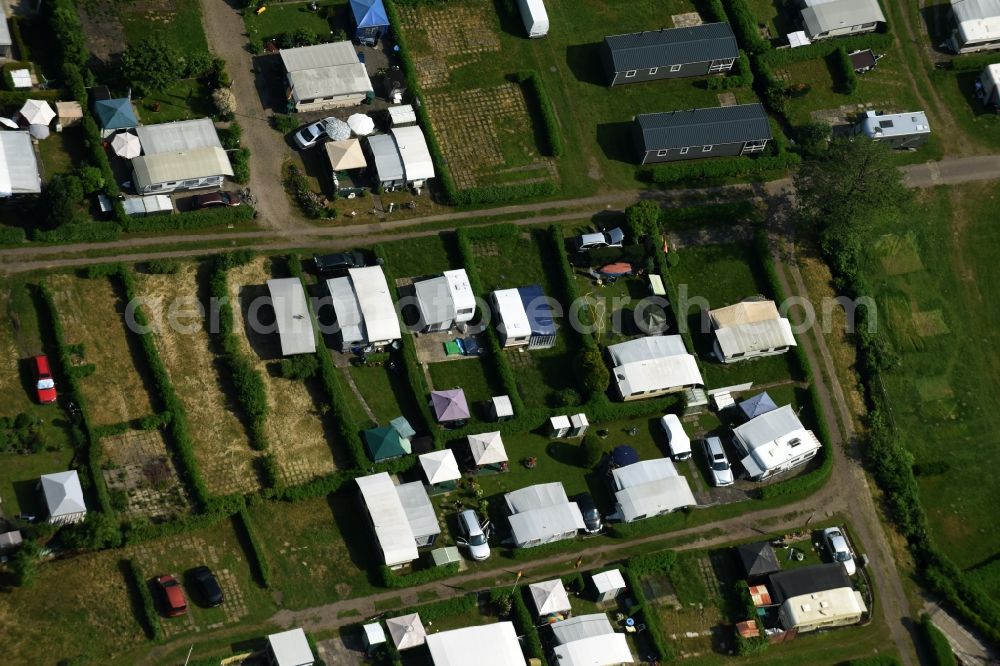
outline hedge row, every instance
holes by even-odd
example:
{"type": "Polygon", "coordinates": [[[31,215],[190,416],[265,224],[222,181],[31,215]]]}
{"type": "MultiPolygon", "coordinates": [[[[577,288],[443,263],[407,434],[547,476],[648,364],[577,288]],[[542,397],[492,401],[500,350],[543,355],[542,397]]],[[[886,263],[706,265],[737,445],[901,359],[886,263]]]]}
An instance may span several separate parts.
{"type": "Polygon", "coordinates": [[[150,639],[160,642],[164,637],[164,633],[148,583],[135,561],[131,559],[126,559],[122,562],[130,583],[139,595],[141,602],[143,628],[150,639]]]}
{"type": "MultiPolygon", "coordinates": [[[[172,416],[171,422],[165,429],[173,443],[179,476],[186,485],[196,506],[197,511],[204,512],[211,502],[211,497],[197,464],[184,406],[174,389],[167,370],[160,356],[152,332],[138,333],[148,369],[152,376],[153,382],[163,406],[172,416]]],[[[133,314],[134,320],[141,329],[149,326],[149,322],[139,304],[138,295],[133,274],[128,268],[120,267],[118,277],[124,288],[126,303],[136,304],[133,314]]]]}
{"type": "Polygon", "coordinates": [[[246,509],[242,507],[234,516],[234,521],[238,529],[242,529],[252,557],[252,562],[255,574],[261,586],[269,589],[271,585],[270,570],[270,564],[265,551],[258,536],[256,528],[246,509]]]}
{"type": "Polygon", "coordinates": [[[920,616],[919,632],[926,648],[926,653],[930,658],[930,666],[956,666],[957,662],[953,651],[947,638],[933,623],[929,615],[925,613],[920,616]]]}
{"type": "Polygon", "coordinates": [[[78,377],[73,371],[73,361],[52,293],[45,282],[40,282],[39,291],[44,307],[43,317],[54,340],[58,356],[58,367],[62,370],[63,380],[60,391],[64,397],[76,404],[80,413],[81,425],[72,427],[72,436],[75,448],[86,478],[96,494],[101,511],[111,516],[115,514],[101,469],[102,455],[90,428],[89,410],[78,381],[78,377]]]}
{"type": "Polygon", "coordinates": [[[770,172],[785,171],[802,161],[797,153],[782,152],[774,155],[761,155],[753,157],[740,156],[657,165],[649,170],[649,177],[654,184],[662,186],[693,182],[705,179],[760,177],[766,176],[770,172]]]}
{"type": "Polygon", "coordinates": [[[840,88],[839,92],[849,95],[856,91],[859,81],[853,64],[846,50],[843,46],[839,46],[832,55],[834,59],[835,71],[834,75],[838,83],[840,88]]]}
{"type": "Polygon", "coordinates": [[[476,610],[479,604],[477,593],[468,593],[454,598],[390,611],[387,617],[397,617],[414,613],[418,613],[425,624],[450,616],[461,615],[466,615],[476,610]]]}
{"type": "Polygon", "coordinates": [[[243,351],[236,333],[233,309],[230,299],[227,274],[230,269],[246,264],[253,258],[251,253],[245,251],[215,255],[209,281],[211,297],[219,304],[218,320],[223,359],[235,387],[238,400],[249,421],[250,444],[256,450],[264,450],[268,447],[265,429],[268,408],[266,386],[263,378],[243,351]]]}
{"type": "Polygon", "coordinates": [[[994,64],[997,60],[996,53],[988,53],[986,54],[971,54],[958,56],[951,59],[948,63],[948,68],[955,71],[980,71],[984,69],[989,65],[994,64]]]}
{"type": "Polygon", "coordinates": [[[33,229],[32,234],[32,241],[44,243],[58,243],[105,242],[117,240],[120,236],[120,228],[117,224],[110,222],[85,222],[81,223],[68,223],[51,230],[33,229]]]}
{"type": "Polygon", "coordinates": [[[511,618],[518,635],[523,636],[525,640],[523,646],[528,657],[539,660],[543,664],[547,663],[539,635],[532,614],[529,610],[523,597],[527,590],[523,588],[513,594],[511,618]]]}
{"type": "Polygon", "coordinates": [[[11,245],[23,243],[26,239],[26,235],[24,229],[17,227],[0,227],[0,245],[11,245]]]}
{"type": "Polygon", "coordinates": [[[632,616],[638,618],[638,623],[645,624],[649,641],[652,645],[658,659],[662,661],[673,661],[676,656],[672,646],[668,643],[662,633],[657,612],[655,610],[648,612],[650,605],[640,583],[640,576],[627,565],[621,569],[631,596],[635,599],[636,605],[632,607],[630,612],[632,616]]]}
{"type": "Polygon", "coordinates": [[[242,205],[238,207],[226,207],[193,211],[168,215],[145,217],[129,217],[124,226],[125,231],[134,233],[157,232],[169,230],[187,230],[200,229],[228,225],[239,225],[253,219],[255,215],[255,209],[248,205],[242,205]]]}
{"type": "Polygon", "coordinates": [[[454,562],[441,566],[433,566],[405,574],[398,574],[385,564],[378,567],[379,581],[383,587],[392,588],[402,588],[420,585],[452,576],[459,572],[459,562],[454,562]]]}
{"type": "Polygon", "coordinates": [[[706,79],[706,85],[709,90],[726,90],[735,88],[748,87],[752,86],[754,79],[753,72],[749,58],[743,50],[740,50],[738,58],[732,70],[725,76],[714,76],[706,79]]]}
{"type": "Polygon", "coordinates": [[[284,486],[277,484],[263,493],[265,497],[272,499],[289,502],[297,502],[326,496],[337,491],[347,482],[354,479],[360,472],[354,471],[341,471],[314,478],[307,482],[293,486],[284,486]]]}
{"type": "Polygon", "coordinates": [[[745,0],[724,0],[725,8],[730,22],[739,42],[748,53],[752,55],[761,53],[771,48],[770,43],[761,36],[758,27],[758,22],[754,13],[745,0]]]}
{"type": "Polygon", "coordinates": [[[457,206],[470,206],[490,204],[494,205],[512,202],[523,199],[545,197],[554,195],[558,190],[556,184],[550,180],[544,180],[530,183],[503,185],[494,185],[458,190],[450,197],[452,203],[457,206]]]}
{"type": "MultiPolygon", "coordinates": [[[[549,240],[553,254],[553,265],[556,271],[566,304],[571,304],[580,300],[581,294],[565,249],[565,242],[563,234],[563,227],[554,224],[549,227],[549,240]]],[[[598,346],[592,334],[588,332],[574,330],[581,347],[592,348],[598,346]]]]}
{"type": "Polygon", "coordinates": [[[540,75],[537,71],[532,69],[519,72],[516,76],[517,81],[524,87],[537,106],[537,110],[541,117],[545,138],[547,145],[542,147],[542,153],[549,156],[558,157],[563,154],[563,147],[561,133],[552,104],[540,75]]]}

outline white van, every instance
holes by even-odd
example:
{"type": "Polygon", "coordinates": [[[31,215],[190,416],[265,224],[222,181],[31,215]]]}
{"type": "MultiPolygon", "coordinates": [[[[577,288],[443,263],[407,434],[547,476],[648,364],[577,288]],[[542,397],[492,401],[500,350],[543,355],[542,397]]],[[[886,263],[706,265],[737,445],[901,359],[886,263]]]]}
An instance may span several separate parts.
{"type": "Polygon", "coordinates": [[[670,450],[671,456],[675,461],[685,460],[691,457],[692,452],[690,440],[683,427],[677,415],[673,414],[667,414],[661,418],[661,424],[666,434],[670,450]]]}
{"type": "Polygon", "coordinates": [[[547,35],[549,28],[549,21],[545,7],[542,0],[518,0],[518,5],[523,22],[529,38],[537,38],[547,35]]]}

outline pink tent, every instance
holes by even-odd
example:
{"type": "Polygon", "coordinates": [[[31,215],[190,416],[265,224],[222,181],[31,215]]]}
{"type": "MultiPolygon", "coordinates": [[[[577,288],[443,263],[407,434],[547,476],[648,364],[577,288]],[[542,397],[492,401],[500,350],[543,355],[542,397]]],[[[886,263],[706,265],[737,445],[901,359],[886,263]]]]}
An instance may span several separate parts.
{"type": "Polygon", "coordinates": [[[440,391],[431,392],[431,403],[438,421],[442,423],[464,420],[470,418],[470,413],[464,392],[461,388],[440,391]]]}

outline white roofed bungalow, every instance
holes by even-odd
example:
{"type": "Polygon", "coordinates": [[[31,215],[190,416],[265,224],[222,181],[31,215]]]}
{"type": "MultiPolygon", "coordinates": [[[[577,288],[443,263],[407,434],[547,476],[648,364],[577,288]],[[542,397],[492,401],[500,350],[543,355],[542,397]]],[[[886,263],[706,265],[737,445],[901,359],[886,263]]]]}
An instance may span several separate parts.
{"type": "Polygon", "coordinates": [[[607,351],[612,367],[612,379],[622,399],[627,401],[652,397],[696,387],[704,384],[695,357],[687,352],[680,335],[644,337],[609,346],[607,351]]]}
{"type": "Polygon", "coordinates": [[[662,458],[639,462],[613,469],[612,476],[615,487],[616,512],[608,518],[629,522],[667,513],[697,504],[686,478],[678,474],[670,459],[662,458]]]}
{"type": "Polygon", "coordinates": [[[420,319],[421,332],[443,331],[467,322],[473,318],[476,306],[476,301],[465,269],[447,270],[440,276],[416,282],[414,288],[420,319]]]}
{"type": "Polygon", "coordinates": [[[426,642],[434,666],[469,666],[471,662],[476,666],[525,666],[525,661],[517,635],[511,622],[499,622],[497,623],[443,631],[427,635],[426,642]]]}
{"type": "Polygon", "coordinates": [[[550,614],[561,614],[571,612],[571,605],[565,588],[560,578],[531,584],[528,588],[536,609],[536,615],[540,618],[550,614]]]}
{"type": "Polygon", "coordinates": [[[577,504],[569,501],[561,483],[555,482],[535,485],[505,494],[505,499],[510,513],[509,520],[512,532],[512,540],[517,547],[531,547],[575,537],[580,529],[584,529],[583,517],[577,504]]]}
{"type": "Polygon", "coordinates": [[[374,91],[365,66],[360,61],[352,42],[343,41],[280,50],[280,54],[288,82],[288,98],[299,112],[312,111],[342,107],[355,106],[362,103],[374,91]]]}
{"type": "Polygon", "coordinates": [[[485,467],[490,466],[500,468],[503,464],[508,462],[508,457],[500,431],[484,432],[467,436],[473,463],[478,467],[485,467]]]}
{"type": "Polygon", "coordinates": [[[370,266],[349,269],[348,274],[352,282],[363,318],[368,345],[384,346],[401,338],[401,330],[398,318],[384,273],[381,266],[370,266]]]}
{"type": "Polygon", "coordinates": [[[813,432],[805,428],[790,405],[786,405],[760,415],[735,428],[733,443],[743,456],[741,462],[752,480],[760,481],[803,464],[815,456],[822,446],[813,432]]]}
{"type": "Polygon", "coordinates": [[[132,159],[133,181],[137,194],[157,193],[222,186],[225,176],[233,176],[230,160],[223,149],[213,122],[208,118],[195,119],[135,127],[135,131],[139,139],[143,154],[132,159]]]}
{"type": "Polygon", "coordinates": [[[418,558],[418,546],[432,545],[440,531],[434,511],[421,482],[415,482],[396,486],[387,473],[383,473],[357,478],[356,482],[360,490],[384,563],[391,568],[398,568],[418,558]]]}
{"type": "Polygon", "coordinates": [[[493,302],[500,341],[502,347],[511,347],[528,345],[531,335],[531,325],[519,293],[517,289],[505,289],[494,291],[491,297],[493,302]]]}
{"type": "Polygon", "coordinates": [[[391,133],[396,143],[404,169],[404,175],[407,185],[419,190],[424,186],[427,180],[433,178],[435,174],[433,164],[423,132],[419,126],[412,125],[403,127],[392,127],[391,133]]]}
{"type": "Polygon", "coordinates": [[[304,289],[299,278],[268,279],[267,284],[271,298],[271,302],[275,315],[280,341],[282,357],[316,352],[316,342],[311,315],[308,309],[304,289]]]}
{"type": "Polygon", "coordinates": [[[957,53],[969,53],[1000,48],[1000,0],[951,0],[952,19],[954,26],[949,42],[950,47],[957,53]]]}
{"type": "Polygon", "coordinates": [[[887,21],[877,0],[800,0],[802,8],[801,15],[802,23],[810,40],[818,40],[832,37],[872,32],[876,30],[880,23],[887,21]]]}
{"type": "Polygon", "coordinates": [[[785,353],[789,347],[796,345],[788,318],[781,317],[774,302],[769,300],[745,301],[721,308],[709,311],[709,316],[716,338],[714,351],[719,360],[725,363],[731,363],[746,359],[785,353]]]}

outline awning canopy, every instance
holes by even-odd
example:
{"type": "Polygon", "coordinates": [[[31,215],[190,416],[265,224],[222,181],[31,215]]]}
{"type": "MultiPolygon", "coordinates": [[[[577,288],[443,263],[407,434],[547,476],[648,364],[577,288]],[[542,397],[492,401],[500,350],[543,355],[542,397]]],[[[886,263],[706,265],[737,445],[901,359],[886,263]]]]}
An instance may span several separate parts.
{"type": "Polygon", "coordinates": [[[45,100],[27,99],[19,111],[20,115],[30,124],[48,125],[55,118],[56,114],[49,104],[45,100]]]}
{"type": "Polygon", "coordinates": [[[449,449],[443,449],[418,456],[420,463],[428,483],[433,485],[461,479],[461,474],[453,452],[449,449]]]}
{"type": "Polygon", "coordinates": [[[387,473],[383,473],[362,477],[356,479],[372,523],[376,538],[380,546],[385,564],[390,567],[411,562],[419,557],[414,535],[402,503],[397,492],[396,487],[387,473]]]}
{"type": "Polygon", "coordinates": [[[410,649],[424,644],[427,635],[418,613],[386,619],[386,625],[395,646],[399,650],[410,649]]]}
{"type": "Polygon", "coordinates": [[[355,138],[338,141],[329,141],[323,145],[332,171],[343,171],[368,167],[360,141],[355,138]]]}
{"type": "Polygon", "coordinates": [[[528,547],[575,536],[577,532],[585,527],[579,507],[574,501],[523,512],[509,516],[509,520],[514,541],[518,547],[528,547]]]}
{"type": "Polygon", "coordinates": [[[94,112],[101,127],[108,130],[133,128],[139,125],[130,100],[126,98],[117,98],[113,99],[100,100],[94,103],[94,112]]]}
{"type": "Polygon", "coordinates": [[[381,266],[370,266],[361,268],[351,268],[348,272],[357,297],[369,343],[387,343],[401,338],[400,324],[384,273],[381,266]]]}
{"type": "Polygon", "coordinates": [[[267,285],[271,298],[271,302],[275,315],[280,341],[282,356],[316,352],[316,342],[311,315],[309,311],[303,286],[299,278],[280,278],[267,280],[267,285]]]}
{"type": "Polygon", "coordinates": [[[592,580],[596,589],[599,594],[625,589],[626,585],[622,574],[619,569],[613,569],[602,572],[593,575],[592,580]]]}
{"type": "Polygon", "coordinates": [[[557,644],[564,644],[596,636],[601,636],[614,633],[614,630],[606,614],[602,613],[589,614],[576,616],[554,623],[550,625],[552,632],[557,644]]]}
{"type": "Polygon", "coordinates": [[[404,439],[411,439],[416,435],[416,431],[404,416],[400,416],[390,420],[390,426],[394,428],[399,434],[400,437],[404,439]]]}
{"type": "Polygon", "coordinates": [[[302,628],[297,628],[286,631],[269,635],[268,641],[276,666],[300,666],[313,663],[315,658],[309,645],[308,640],[302,628]]]}
{"type": "Polygon", "coordinates": [[[366,449],[370,458],[375,462],[407,455],[411,452],[407,442],[400,437],[398,431],[390,426],[366,430],[363,434],[366,449]]]}
{"type": "Polygon", "coordinates": [[[426,640],[434,666],[469,666],[471,654],[474,666],[524,666],[525,660],[515,631],[511,622],[499,622],[497,623],[438,632],[427,636],[426,640]]]}
{"type": "Polygon", "coordinates": [[[438,421],[443,423],[467,419],[471,416],[464,392],[461,388],[443,390],[430,393],[431,403],[438,421]]]}
{"type": "Polygon", "coordinates": [[[556,646],[554,652],[557,663],[561,666],[608,666],[620,664],[632,664],[634,660],[624,634],[613,633],[609,635],[591,637],[556,646]]]}
{"type": "Polygon", "coordinates": [[[86,507],[81,484],[76,469],[62,472],[42,475],[40,480],[43,493],[50,516],[54,518],[86,512],[86,507]]]}
{"type": "Polygon", "coordinates": [[[503,463],[509,460],[502,439],[501,432],[495,431],[467,436],[474,463],[478,466],[503,463]]]}
{"type": "Polygon", "coordinates": [[[552,613],[563,613],[571,610],[571,605],[565,589],[560,579],[554,579],[529,585],[529,592],[533,600],[538,617],[552,613]]]}

